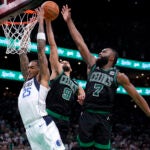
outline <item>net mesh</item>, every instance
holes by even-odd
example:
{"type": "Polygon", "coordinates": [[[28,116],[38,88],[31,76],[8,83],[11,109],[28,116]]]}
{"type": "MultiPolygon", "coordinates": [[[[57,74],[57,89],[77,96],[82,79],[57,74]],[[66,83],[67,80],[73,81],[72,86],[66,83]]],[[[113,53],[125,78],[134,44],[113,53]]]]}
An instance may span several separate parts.
{"type": "Polygon", "coordinates": [[[3,22],[2,26],[4,33],[5,36],[7,41],[7,45],[6,54],[18,54],[30,52],[31,44],[31,42],[30,35],[33,29],[37,22],[37,14],[34,12],[36,11],[28,10],[23,13],[16,15],[18,16],[11,17],[6,21],[3,22]]]}

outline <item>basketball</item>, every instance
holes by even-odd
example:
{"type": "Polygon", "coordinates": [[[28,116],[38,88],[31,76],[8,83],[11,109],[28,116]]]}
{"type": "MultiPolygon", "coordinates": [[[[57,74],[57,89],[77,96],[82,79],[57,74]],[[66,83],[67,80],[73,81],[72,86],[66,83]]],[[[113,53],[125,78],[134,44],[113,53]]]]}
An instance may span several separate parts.
{"type": "Polygon", "coordinates": [[[52,21],[56,19],[58,17],[59,13],[59,8],[58,4],[53,1],[48,1],[44,2],[41,6],[44,10],[44,15],[45,19],[48,19],[52,21]]]}

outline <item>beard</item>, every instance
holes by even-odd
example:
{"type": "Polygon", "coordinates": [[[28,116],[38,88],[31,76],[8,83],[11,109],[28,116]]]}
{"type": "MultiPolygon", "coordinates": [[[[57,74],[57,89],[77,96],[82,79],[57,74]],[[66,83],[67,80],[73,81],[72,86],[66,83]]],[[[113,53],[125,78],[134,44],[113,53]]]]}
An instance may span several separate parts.
{"type": "Polygon", "coordinates": [[[67,66],[63,66],[64,73],[65,72],[69,72],[70,70],[71,69],[67,66]]]}
{"type": "Polygon", "coordinates": [[[96,66],[100,67],[101,68],[107,64],[108,62],[108,57],[100,57],[102,58],[98,58],[96,61],[96,66]]]}

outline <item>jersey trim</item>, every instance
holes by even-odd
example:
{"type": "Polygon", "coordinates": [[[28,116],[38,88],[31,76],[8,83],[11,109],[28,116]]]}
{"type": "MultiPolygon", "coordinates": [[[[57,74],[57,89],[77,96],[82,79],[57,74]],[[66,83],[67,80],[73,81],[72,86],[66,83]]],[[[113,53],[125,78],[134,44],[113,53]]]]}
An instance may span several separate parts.
{"type": "Polygon", "coordinates": [[[67,121],[69,121],[69,117],[61,115],[50,110],[51,109],[46,109],[47,113],[53,117],[55,117],[55,118],[67,121]]]}
{"type": "Polygon", "coordinates": [[[88,109],[84,110],[87,112],[99,114],[110,114],[110,112],[102,111],[94,110],[88,109]]]}

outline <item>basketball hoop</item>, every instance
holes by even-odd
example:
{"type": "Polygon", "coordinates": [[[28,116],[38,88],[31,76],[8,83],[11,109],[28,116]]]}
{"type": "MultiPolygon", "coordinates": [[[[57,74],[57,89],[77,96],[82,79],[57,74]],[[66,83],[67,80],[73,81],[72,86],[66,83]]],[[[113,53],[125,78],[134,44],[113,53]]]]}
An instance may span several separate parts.
{"type": "Polygon", "coordinates": [[[30,52],[30,48],[31,44],[30,35],[33,29],[37,22],[37,15],[35,11],[31,10],[27,10],[15,16],[11,17],[6,21],[4,21],[1,25],[3,29],[7,41],[7,45],[6,54],[18,54],[30,52]]]}

